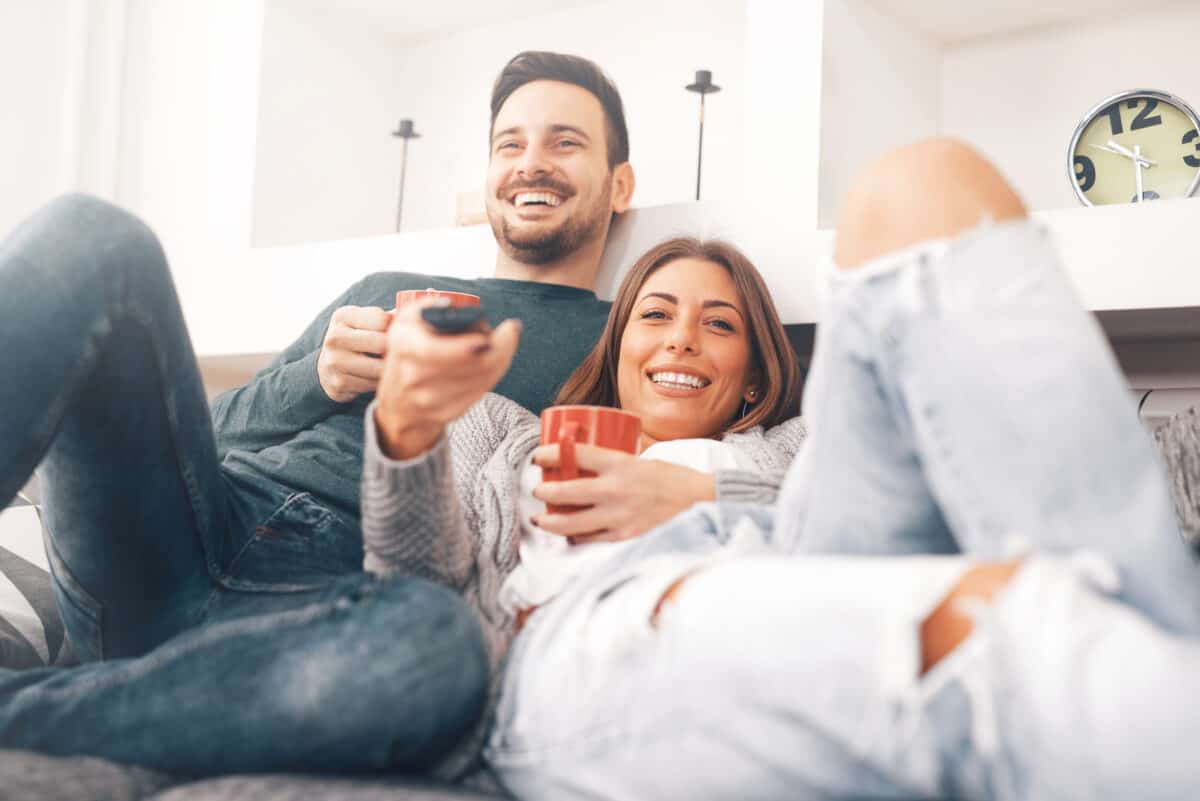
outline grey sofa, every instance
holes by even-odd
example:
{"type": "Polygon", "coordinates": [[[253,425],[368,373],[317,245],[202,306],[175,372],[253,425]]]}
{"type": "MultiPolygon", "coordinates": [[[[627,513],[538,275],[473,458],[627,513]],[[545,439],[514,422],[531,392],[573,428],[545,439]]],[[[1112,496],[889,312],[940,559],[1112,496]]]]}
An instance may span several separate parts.
{"type": "MultiPolygon", "coordinates": [[[[31,753],[0,750],[0,798],[4,801],[131,801],[138,798],[159,801],[294,801],[298,799],[326,799],[330,801],[444,801],[497,798],[502,796],[473,790],[437,786],[416,779],[400,777],[310,777],[294,775],[237,776],[193,781],[89,758],[52,758],[31,753]]],[[[1177,414],[1154,432],[1155,442],[1161,454],[1169,476],[1183,533],[1193,547],[1200,550],[1200,409],[1195,408],[1177,414]]]]}
{"type": "Polygon", "coordinates": [[[440,787],[420,780],[401,777],[314,777],[294,775],[233,776],[196,781],[180,780],[147,770],[89,758],[54,758],[28,752],[0,751],[0,797],[5,801],[229,801],[306,801],[310,799],[329,801],[465,801],[494,799],[498,796],[457,788],[440,787]]]}

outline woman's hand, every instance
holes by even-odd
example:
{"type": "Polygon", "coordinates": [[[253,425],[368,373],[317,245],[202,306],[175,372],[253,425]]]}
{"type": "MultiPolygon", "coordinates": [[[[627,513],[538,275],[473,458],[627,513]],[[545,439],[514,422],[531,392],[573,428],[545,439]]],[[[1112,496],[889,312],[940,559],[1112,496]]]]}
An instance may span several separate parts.
{"type": "MultiPolygon", "coordinates": [[[[712,475],[659,460],[645,459],[617,450],[579,444],[576,448],[576,458],[580,469],[594,472],[597,476],[565,481],[543,482],[533,492],[534,497],[550,504],[591,507],[566,514],[542,513],[535,518],[535,525],[551,533],[567,536],[574,544],[632,539],[638,537],[698,502],[715,500],[715,480],[712,475]]],[[[558,444],[538,447],[534,455],[534,463],[542,467],[558,467],[558,444]]]]}
{"type": "Polygon", "coordinates": [[[412,458],[430,449],[440,438],[447,424],[460,416],[496,384],[508,369],[519,341],[520,322],[509,319],[493,330],[452,335],[439,335],[421,319],[420,310],[430,303],[409,303],[398,311],[387,333],[387,346],[376,396],[375,420],[381,448],[392,459],[412,458]]]}

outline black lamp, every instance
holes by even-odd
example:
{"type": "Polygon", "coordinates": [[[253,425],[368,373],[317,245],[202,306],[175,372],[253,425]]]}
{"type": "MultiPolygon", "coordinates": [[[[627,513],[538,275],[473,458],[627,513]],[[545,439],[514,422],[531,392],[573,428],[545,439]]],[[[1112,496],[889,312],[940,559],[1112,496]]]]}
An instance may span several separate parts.
{"type": "Polygon", "coordinates": [[[712,72],[708,70],[696,70],[694,82],[684,87],[687,91],[699,93],[700,97],[699,136],[696,189],[696,200],[700,200],[701,173],[703,142],[705,99],[706,94],[719,92],[722,88],[712,83],[712,72]]]}
{"type": "Polygon", "coordinates": [[[392,135],[403,139],[399,190],[396,224],[396,231],[400,232],[401,228],[408,145],[409,139],[418,138],[422,136],[414,130],[414,125],[412,119],[400,119],[397,131],[392,131],[392,135]]]}

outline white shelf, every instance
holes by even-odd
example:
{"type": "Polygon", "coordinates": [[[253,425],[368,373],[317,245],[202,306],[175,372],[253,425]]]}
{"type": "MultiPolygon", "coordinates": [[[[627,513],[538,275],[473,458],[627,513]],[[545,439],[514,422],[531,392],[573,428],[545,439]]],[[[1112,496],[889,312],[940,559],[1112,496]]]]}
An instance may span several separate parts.
{"type": "MultiPolygon", "coordinates": [[[[1185,200],[1163,201],[1153,204],[1064,209],[1038,212],[1033,215],[1052,232],[1062,261],[1087,307],[1094,311],[1200,307],[1200,261],[1195,244],[1196,231],[1200,228],[1200,197],[1185,200]]],[[[1200,338],[1200,330],[1189,331],[1179,330],[1176,335],[1200,338]]]]}
{"type": "MultiPolygon", "coordinates": [[[[1154,334],[1136,335],[1134,339],[1200,339],[1198,315],[1176,313],[1180,308],[1200,308],[1200,256],[1193,244],[1200,225],[1200,197],[1141,205],[1059,209],[1033,212],[1032,217],[1049,230],[1060,258],[1085,307],[1096,312],[1141,312],[1135,321],[1140,330],[1154,334]]],[[[776,254],[760,260],[786,323],[819,323],[815,293],[805,285],[812,280],[818,259],[830,259],[834,240],[833,231],[822,231],[807,239],[802,263],[808,267],[798,271],[792,261],[791,276],[773,267],[782,259],[776,254]]]]}
{"type": "MultiPolygon", "coordinates": [[[[1200,338],[1200,332],[1184,330],[1198,318],[1171,309],[1200,309],[1200,262],[1195,243],[1200,224],[1200,199],[1123,207],[1081,208],[1075,200],[1064,168],[1068,141],[1079,118],[1100,98],[1132,86],[1165,89],[1200,107],[1200,70],[1194,69],[1194,33],[1200,29],[1200,3],[1141,3],[1130,17],[1110,17],[1113,0],[1055,0],[1044,5],[1073,10],[1039,29],[1029,0],[950,4],[947,0],[823,0],[797,3],[747,0],[745,154],[746,193],[707,208],[639,209],[636,216],[659,237],[687,232],[726,237],[743,247],[763,270],[786,323],[813,323],[818,316],[813,276],[832,248],[830,225],[842,180],[883,150],[934,133],[956,133],[977,145],[1001,166],[1055,237],[1066,267],[1088,308],[1135,318],[1139,330],[1153,330],[1159,341],[1172,337],[1200,338]],[[960,5],[970,26],[950,31],[960,5]],[[1012,34],[988,18],[1022,27],[1012,34]]],[[[258,91],[245,81],[244,63],[256,63],[259,37],[245,32],[246,20],[230,19],[215,65],[229,65],[210,76],[210,95],[221,98],[217,144],[208,162],[229,173],[220,185],[247,188],[232,200],[224,190],[209,208],[221,245],[197,251],[186,241],[171,257],[192,262],[176,275],[198,350],[202,355],[267,353],[283,348],[327,302],[360,276],[379,269],[406,269],[471,277],[491,270],[495,246],[487,226],[277,248],[248,248],[254,138],[233,122],[253,117],[258,91]],[[227,282],[212,279],[211,264],[223,264],[242,291],[230,296],[227,282]],[[228,60],[230,42],[241,48],[241,60],[228,60]],[[229,142],[240,143],[240,158],[228,158],[229,142]],[[231,103],[242,113],[224,113],[231,103]]],[[[626,243],[620,256],[626,266],[638,243],[626,243]]],[[[616,276],[606,272],[603,285],[610,288],[616,276]]]]}

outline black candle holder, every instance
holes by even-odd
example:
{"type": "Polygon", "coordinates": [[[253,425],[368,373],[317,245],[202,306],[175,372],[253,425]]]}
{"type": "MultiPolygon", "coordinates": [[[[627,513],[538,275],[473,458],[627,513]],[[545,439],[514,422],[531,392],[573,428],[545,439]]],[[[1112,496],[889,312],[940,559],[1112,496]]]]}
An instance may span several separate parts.
{"type": "Polygon", "coordinates": [[[683,87],[688,91],[700,94],[699,127],[699,138],[697,160],[697,171],[695,200],[700,200],[705,108],[705,95],[718,92],[722,89],[712,82],[712,72],[708,70],[696,70],[694,82],[683,87]]]}
{"type": "Polygon", "coordinates": [[[396,231],[400,233],[402,217],[408,148],[409,139],[420,138],[421,134],[417,133],[414,128],[414,122],[410,119],[400,119],[397,130],[391,134],[402,139],[402,154],[396,222],[396,231]]]}

